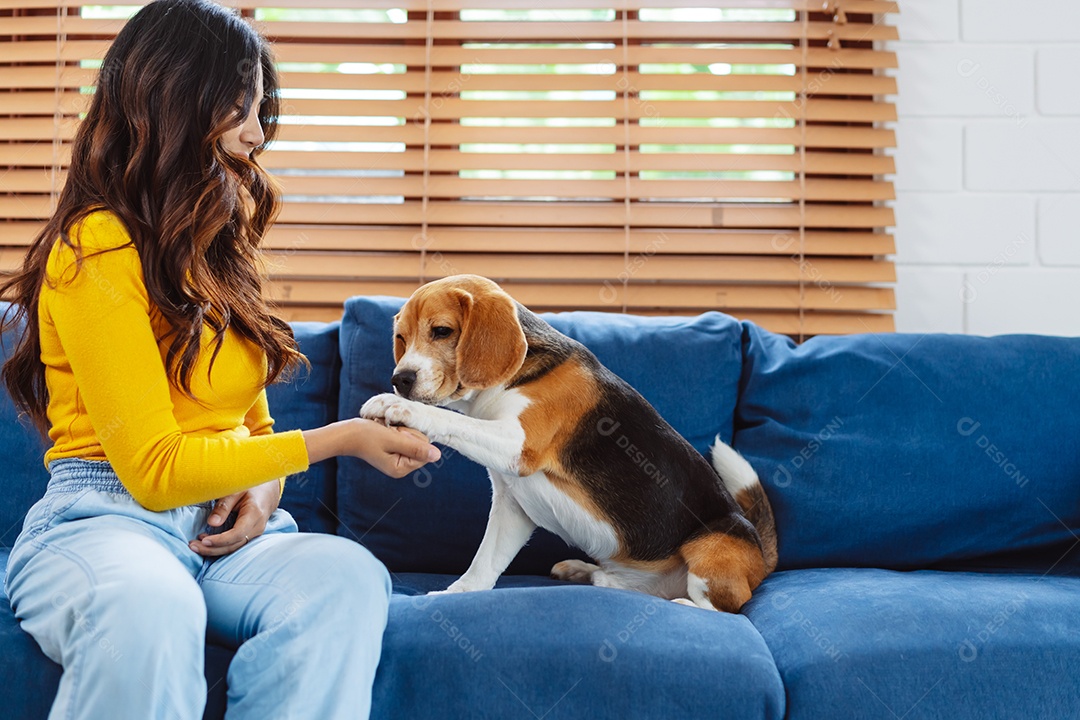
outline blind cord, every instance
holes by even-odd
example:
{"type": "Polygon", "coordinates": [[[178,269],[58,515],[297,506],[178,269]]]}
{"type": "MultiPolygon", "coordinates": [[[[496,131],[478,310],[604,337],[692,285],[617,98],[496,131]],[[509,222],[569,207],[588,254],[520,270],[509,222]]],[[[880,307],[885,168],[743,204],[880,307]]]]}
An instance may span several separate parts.
{"type": "Polygon", "coordinates": [[[805,270],[806,220],[806,155],[807,123],[809,38],[809,11],[804,9],[801,13],[802,21],[802,31],[800,40],[801,56],[801,84],[800,95],[802,100],[798,119],[800,132],[799,156],[800,154],[799,173],[799,246],[798,289],[799,293],[798,308],[799,343],[805,341],[805,307],[806,303],[805,270]]]}
{"type": "Polygon", "coordinates": [[[429,190],[431,141],[430,136],[432,119],[431,114],[432,102],[432,59],[434,39],[434,7],[433,0],[428,0],[426,15],[425,66],[424,127],[423,163],[420,245],[419,282],[423,285],[426,281],[427,249],[429,245],[428,231],[429,227],[429,190]]]}
{"type": "Polygon", "coordinates": [[[623,86],[624,168],[624,269],[622,281],[622,313],[628,313],[628,301],[630,274],[631,224],[632,219],[631,190],[631,168],[630,93],[632,89],[630,82],[629,29],[629,3],[625,2],[622,14],[623,86]]]}
{"type": "Polygon", "coordinates": [[[59,198],[59,179],[61,171],[61,153],[63,142],[61,135],[63,124],[63,110],[61,106],[63,95],[63,70],[64,64],[62,52],[66,41],[66,28],[65,17],[67,13],[67,0],[61,0],[57,8],[57,27],[56,72],[54,92],[55,101],[54,106],[52,149],[52,161],[50,185],[50,215],[56,210],[59,198]]]}

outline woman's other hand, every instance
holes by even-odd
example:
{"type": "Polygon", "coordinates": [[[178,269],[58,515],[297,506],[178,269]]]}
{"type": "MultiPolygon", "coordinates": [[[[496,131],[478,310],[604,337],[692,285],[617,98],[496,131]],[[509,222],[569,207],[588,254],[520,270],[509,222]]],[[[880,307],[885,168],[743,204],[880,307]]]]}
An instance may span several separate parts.
{"type": "Polygon", "coordinates": [[[236,520],[232,527],[216,534],[204,533],[189,543],[189,547],[198,554],[204,557],[219,557],[236,551],[263,533],[270,517],[278,506],[281,493],[281,484],[279,480],[273,480],[263,484],[218,500],[207,522],[213,528],[219,528],[224,525],[231,513],[236,512],[236,520]]]}

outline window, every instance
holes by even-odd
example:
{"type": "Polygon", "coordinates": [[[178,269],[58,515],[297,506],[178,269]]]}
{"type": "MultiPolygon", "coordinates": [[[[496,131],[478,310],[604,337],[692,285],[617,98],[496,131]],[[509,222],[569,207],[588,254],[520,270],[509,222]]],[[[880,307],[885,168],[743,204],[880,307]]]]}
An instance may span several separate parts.
{"type": "MultiPolygon", "coordinates": [[[[270,291],[290,319],[338,318],[342,300],[353,294],[407,294],[424,281],[461,271],[487,275],[533,309],[590,309],[647,313],[692,313],[721,310],[791,335],[892,330],[893,253],[891,159],[894,79],[882,72],[896,63],[883,45],[897,35],[883,20],[897,5],[873,0],[642,0],[635,2],[460,0],[323,0],[324,8],[262,6],[280,1],[239,0],[244,12],[274,41],[282,77],[283,114],[279,140],[261,159],[282,181],[287,203],[266,244],[270,291]]],[[[12,269],[45,217],[62,180],[67,147],[108,40],[137,5],[64,8],[34,0],[4,0],[0,12],[8,41],[0,46],[0,212],[0,270],[12,269]]]]}

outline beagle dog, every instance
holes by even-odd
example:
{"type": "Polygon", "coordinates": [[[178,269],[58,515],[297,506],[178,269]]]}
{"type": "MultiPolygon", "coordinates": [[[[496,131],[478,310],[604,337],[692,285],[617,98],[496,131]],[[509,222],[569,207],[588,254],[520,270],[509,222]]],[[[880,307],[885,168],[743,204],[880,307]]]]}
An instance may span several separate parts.
{"type": "Polygon", "coordinates": [[[486,278],[461,274],[432,282],[416,290],[395,318],[395,392],[374,396],[361,408],[361,416],[411,427],[488,468],[494,492],[486,531],[469,569],[444,592],[488,590],[540,525],[585,552],[596,564],[571,559],[554,565],[553,578],[639,591],[708,609],[737,612],[777,563],[775,519],[756,473],[737,452],[716,438],[711,466],[638,392],[602,365],[588,348],[561,334],[486,278]]]}

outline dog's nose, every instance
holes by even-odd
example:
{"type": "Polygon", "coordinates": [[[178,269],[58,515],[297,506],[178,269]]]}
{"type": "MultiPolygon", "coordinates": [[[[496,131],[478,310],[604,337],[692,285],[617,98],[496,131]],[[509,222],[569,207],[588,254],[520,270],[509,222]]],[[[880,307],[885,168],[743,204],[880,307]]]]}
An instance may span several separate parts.
{"type": "Polygon", "coordinates": [[[412,370],[405,370],[395,373],[392,377],[392,385],[401,397],[408,398],[417,378],[416,372],[412,370]]]}

